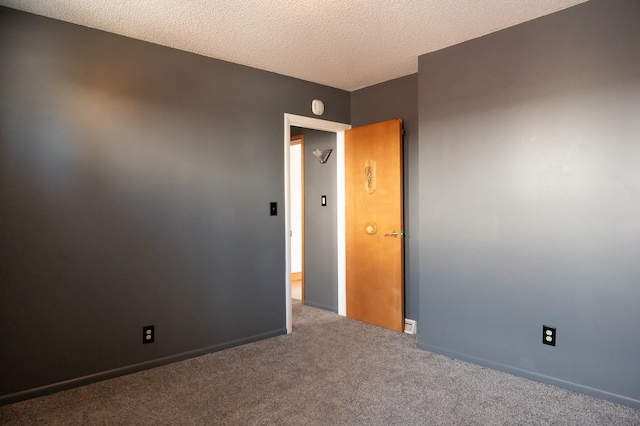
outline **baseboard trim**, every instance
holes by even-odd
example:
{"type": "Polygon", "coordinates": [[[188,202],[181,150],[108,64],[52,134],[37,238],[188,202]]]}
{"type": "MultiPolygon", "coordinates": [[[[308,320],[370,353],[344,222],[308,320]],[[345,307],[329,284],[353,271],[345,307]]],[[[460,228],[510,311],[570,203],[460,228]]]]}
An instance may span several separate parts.
{"type": "Polygon", "coordinates": [[[640,400],[635,399],[591,387],[541,374],[484,359],[453,351],[439,347],[418,342],[417,347],[424,350],[482,366],[539,382],[552,385],[599,398],[634,408],[640,408],[640,400]]]}
{"type": "Polygon", "coordinates": [[[306,299],[304,301],[304,305],[324,310],[336,313],[338,312],[337,307],[326,306],[321,304],[315,303],[306,299]]]}
{"type": "Polygon", "coordinates": [[[2,396],[0,396],[0,406],[9,404],[74,388],[101,381],[149,369],[218,351],[238,346],[281,335],[286,334],[286,328],[280,328],[272,331],[202,348],[144,362],[72,379],[69,380],[22,391],[2,396]]]}

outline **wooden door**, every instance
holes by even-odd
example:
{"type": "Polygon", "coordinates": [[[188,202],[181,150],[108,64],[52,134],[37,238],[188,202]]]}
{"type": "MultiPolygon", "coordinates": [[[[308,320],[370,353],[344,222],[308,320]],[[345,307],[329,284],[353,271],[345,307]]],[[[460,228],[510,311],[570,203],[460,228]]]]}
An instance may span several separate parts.
{"type": "Polygon", "coordinates": [[[404,327],[403,190],[402,153],[402,119],[388,121],[345,131],[346,283],[347,317],[402,332],[404,327]]]}

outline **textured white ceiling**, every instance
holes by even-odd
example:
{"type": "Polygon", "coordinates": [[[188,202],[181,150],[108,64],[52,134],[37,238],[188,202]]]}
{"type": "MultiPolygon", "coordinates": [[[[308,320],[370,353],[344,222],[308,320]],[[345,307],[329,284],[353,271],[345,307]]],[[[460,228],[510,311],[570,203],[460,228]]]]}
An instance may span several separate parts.
{"type": "Polygon", "coordinates": [[[418,56],[542,16],[586,1],[584,0],[107,0],[0,0],[1,5],[195,53],[286,75],[350,91],[417,72],[418,56]]]}

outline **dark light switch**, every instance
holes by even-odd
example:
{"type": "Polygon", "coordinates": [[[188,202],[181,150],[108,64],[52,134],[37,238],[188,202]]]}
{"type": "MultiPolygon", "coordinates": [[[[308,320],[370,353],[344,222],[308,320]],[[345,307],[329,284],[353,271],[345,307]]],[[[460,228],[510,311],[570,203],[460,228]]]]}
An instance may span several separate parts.
{"type": "Polygon", "coordinates": [[[272,216],[276,216],[277,214],[277,202],[271,202],[270,205],[270,215],[272,216]]]}
{"type": "Polygon", "coordinates": [[[321,206],[327,206],[327,199],[326,195],[322,195],[321,198],[321,206]]]}

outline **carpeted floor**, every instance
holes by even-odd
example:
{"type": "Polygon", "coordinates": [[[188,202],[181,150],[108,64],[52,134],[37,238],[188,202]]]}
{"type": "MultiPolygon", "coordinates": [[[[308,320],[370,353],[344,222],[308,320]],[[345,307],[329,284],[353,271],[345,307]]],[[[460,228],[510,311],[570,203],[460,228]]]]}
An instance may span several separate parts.
{"type": "Polygon", "coordinates": [[[640,425],[640,410],[543,384],[416,349],[416,337],[397,333],[354,321],[317,309],[294,303],[294,333],[277,337],[145,371],[18,403],[0,407],[0,425],[75,425],[79,424],[174,425],[547,425],[640,425]]]}

